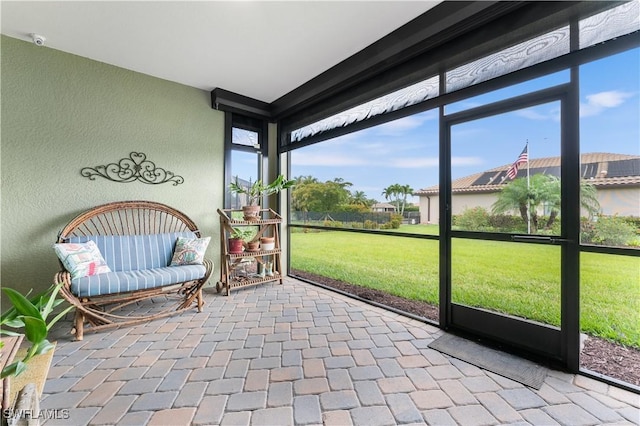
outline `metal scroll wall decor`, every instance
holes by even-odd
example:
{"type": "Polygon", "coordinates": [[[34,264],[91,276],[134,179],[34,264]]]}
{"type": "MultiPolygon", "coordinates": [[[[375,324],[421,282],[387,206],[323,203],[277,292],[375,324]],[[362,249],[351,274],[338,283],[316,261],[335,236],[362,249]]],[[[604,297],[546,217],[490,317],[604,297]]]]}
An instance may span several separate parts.
{"type": "Polygon", "coordinates": [[[87,167],[81,169],[81,175],[95,181],[95,176],[100,176],[114,182],[126,183],[130,182],[139,181],[146,184],[160,184],[170,182],[175,186],[184,182],[184,178],[169,171],[158,167],[151,161],[147,160],[146,155],[140,152],[131,152],[129,158],[124,158],[115,163],[97,166],[95,168],[87,167]]]}

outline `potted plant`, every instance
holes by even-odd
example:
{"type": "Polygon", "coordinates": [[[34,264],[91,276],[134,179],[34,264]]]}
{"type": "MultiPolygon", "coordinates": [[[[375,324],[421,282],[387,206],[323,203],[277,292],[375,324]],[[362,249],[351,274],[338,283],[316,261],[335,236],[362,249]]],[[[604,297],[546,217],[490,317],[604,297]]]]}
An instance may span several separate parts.
{"type": "Polygon", "coordinates": [[[275,180],[268,184],[264,184],[262,180],[258,180],[252,183],[250,179],[247,185],[243,185],[236,176],[235,181],[230,183],[229,188],[233,194],[246,194],[247,198],[246,205],[242,207],[245,221],[259,221],[260,203],[262,198],[279,192],[285,189],[290,188],[295,185],[295,181],[286,179],[283,175],[279,175],[275,180]]]}
{"type": "Polygon", "coordinates": [[[275,247],[275,237],[271,236],[264,236],[260,237],[260,244],[263,250],[273,250],[275,247]]]}
{"type": "Polygon", "coordinates": [[[59,283],[51,286],[43,292],[30,299],[20,293],[12,288],[2,288],[13,306],[0,316],[0,334],[11,336],[23,334],[30,344],[23,358],[10,364],[3,368],[0,377],[16,376],[27,370],[27,364],[34,356],[48,352],[56,346],[47,340],[48,333],[53,325],[67,314],[74,306],[68,306],[47,323],[47,318],[58,305],[65,300],[56,297],[63,283],[59,283]],[[10,331],[5,328],[8,327],[17,331],[10,331]]]}
{"type": "Polygon", "coordinates": [[[233,227],[228,241],[229,247],[229,253],[234,254],[239,254],[243,252],[244,244],[246,240],[251,238],[253,234],[253,230],[249,228],[233,227]]]}

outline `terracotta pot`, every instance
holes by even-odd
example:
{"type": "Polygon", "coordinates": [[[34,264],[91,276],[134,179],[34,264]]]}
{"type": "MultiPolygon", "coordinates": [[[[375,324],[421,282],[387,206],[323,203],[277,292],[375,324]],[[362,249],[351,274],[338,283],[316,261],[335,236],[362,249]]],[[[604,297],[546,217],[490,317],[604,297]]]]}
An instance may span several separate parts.
{"type": "Polygon", "coordinates": [[[260,219],[260,206],[256,206],[250,205],[252,206],[243,206],[242,208],[245,222],[246,221],[253,222],[261,220],[260,219]]]}
{"type": "Polygon", "coordinates": [[[243,240],[238,238],[231,238],[228,240],[229,248],[229,253],[235,254],[239,254],[243,252],[243,240]]]}
{"type": "Polygon", "coordinates": [[[261,237],[260,239],[260,243],[263,250],[273,250],[275,247],[275,237],[261,237]]]}
{"type": "Polygon", "coordinates": [[[260,242],[258,241],[250,241],[246,243],[247,252],[248,251],[257,251],[259,250],[260,242]]]}

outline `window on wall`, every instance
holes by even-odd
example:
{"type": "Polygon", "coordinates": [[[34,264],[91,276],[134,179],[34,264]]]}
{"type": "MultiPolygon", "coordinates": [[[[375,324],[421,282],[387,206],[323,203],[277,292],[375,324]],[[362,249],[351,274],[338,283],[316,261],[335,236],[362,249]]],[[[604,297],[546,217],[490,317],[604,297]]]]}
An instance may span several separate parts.
{"type": "MultiPolygon", "coordinates": [[[[292,192],[292,223],[341,228],[379,230],[436,235],[438,231],[437,222],[428,211],[420,212],[420,197],[416,196],[418,189],[438,184],[438,115],[436,110],[430,110],[292,151],[291,156],[291,176],[300,180],[292,192]]],[[[437,210],[437,201],[433,204],[437,210]]]]}
{"type": "Polygon", "coordinates": [[[263,152],[266,152],[265,147],[263,121],[230,113],[226,113],[232,115],[227,132],[227,152],[225,168],[225,204],[227,208],[237,209],[246,204],[245,194],[232,194],[229,190],[229,183],[236,180],[243,186],[249,185],[262,177],[263,152]]]}
{"type": "MultiPolygon", "coordinates": [[[[430,110],[292,151],[290,155],[290,173],[298,182],[291,192],[290,230],[290,269],[292,274],[336,286],[336,282],[349,283],[349,292],[382,296],[378,291],[405,299],[404,310],[408,299],[423,310],[419,314],[438,321],[438,276],[439,254],[437,237],[439,230],[436,214],[438,209],[437,194],[423,197],[414,195],[418,189],[437,185],[439,173],[438,116],[437,110],[430,110]],[[423,214],[421,204],[427,207],[423,214]]],[[[378,302],[393,305],[395,299],[385,297],[378,302]]]]}
{"type": "Polygon", "coordinates": [[[636,235],[640,225],[640,127],[638,122],[640,115],[640,48],[622,53],[580,66],[580,141],[583,187],[582,196],[583,216],[581,243],[640,249],[640,235],[636,235]],[[603,72],[613,74],[616,78],[602,79],[603,72]]]}
{"type": "Polygon", "coordinates": [[[625,368],[635,368],[624,355],[640,351],[640,323],[637,318],[640,301],[640,130],[639,122],[640,110],[640,47],[625,52],[582,65],[580,69],[580,141],[583,190],[582,195],[580,278],[580,329],[587,337],[579,362],[582,368],[611,375],[616,378],[640,386],[639,382],[625,376],[625,368]],[[600,371],[602,361],[595,355],[604,345],[611,357],[619,358],[619,367],[614,371],[600,371]],[[597,209],[592,215],[584,208],[593,204],[597,209]],[[601,78],[605,73],[616,78],[601,78]]]}

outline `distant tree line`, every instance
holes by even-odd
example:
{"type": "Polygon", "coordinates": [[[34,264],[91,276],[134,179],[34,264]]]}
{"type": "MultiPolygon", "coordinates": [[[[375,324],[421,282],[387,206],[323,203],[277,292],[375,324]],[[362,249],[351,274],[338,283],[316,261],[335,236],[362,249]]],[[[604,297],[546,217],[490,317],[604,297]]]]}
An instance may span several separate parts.
{"type": "MultiPolygon", "coordinates": [[[[367,212],[379,201],[367,197],[363,191],[351,191],[352,183],[339,178],[323,182],[312,176],[300,176],[293,179],[297,182],[291,192],[292,206],[294,211],[313,212],[367,212]]],[[[393,204],[396,212],[403,214],[407,206],[407,197],[413,193],[413,189],[408,185],[393,184],[383,190],[382,195],[393,204]]]]}

